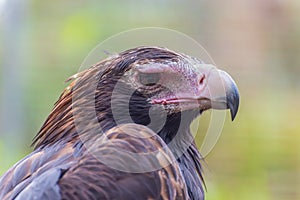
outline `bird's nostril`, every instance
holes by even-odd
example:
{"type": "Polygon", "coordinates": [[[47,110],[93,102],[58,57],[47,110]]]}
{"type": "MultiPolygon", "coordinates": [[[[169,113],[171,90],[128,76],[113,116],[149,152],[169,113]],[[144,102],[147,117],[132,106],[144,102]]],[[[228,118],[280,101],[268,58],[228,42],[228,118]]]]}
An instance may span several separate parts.
{"type": "Polygon", "coordinates": [[[199,84],[202,85],[203,84],[205,79],[205,75],[201,75],[203,76],[200,78],[199,84]]]}

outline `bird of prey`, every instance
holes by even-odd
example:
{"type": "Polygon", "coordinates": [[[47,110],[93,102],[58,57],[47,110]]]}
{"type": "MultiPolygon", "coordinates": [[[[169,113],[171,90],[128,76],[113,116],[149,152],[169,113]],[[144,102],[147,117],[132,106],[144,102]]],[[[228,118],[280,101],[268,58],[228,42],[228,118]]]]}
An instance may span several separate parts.
{"type": "Polygon", "coordinates": [[[198,59],[161,47],[141,46],[112,55],[87,69],[73,76],[68,80],[70,84],[62,93],[51,112],[33,141],[34,151],[18,162],[0,178],[0,199],[4,200],[11,199],[21,200],[32,199],[49,199],[53,200],[66,199],[74,200],[78,199],[126,199],[130,200],[153,199],[204,199],[205,185],[203,179],[201,163],[202,158],[196,146],[189,128],[192,121],[204,111],[210,109],[230,109],[232,120],[236,116],[239,104],[239,96],[236,84],[226,72],[217,69],[211,65],[207,65],[198,59]],[[212,92],[221,88],[221,92],[212,92]]]}

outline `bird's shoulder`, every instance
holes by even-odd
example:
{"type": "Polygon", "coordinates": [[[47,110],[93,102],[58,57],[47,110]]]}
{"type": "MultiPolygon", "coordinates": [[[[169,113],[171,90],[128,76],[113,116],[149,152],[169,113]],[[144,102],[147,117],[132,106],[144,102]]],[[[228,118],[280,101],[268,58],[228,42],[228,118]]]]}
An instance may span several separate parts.
{"type": "Polygon", "coordinates": [[[176,160],[162,139],[151,130],[145,126],[134,124],[124,124],[113,128],[108,131],[103,135],[94,140],[92,144],[88,146],[87,150],[82,157],[77,165],[72,166],[63,176],[59,182],[61,193],[65,199],[160,199],[186,199],[187,195],[185,183],[176,160]]]}
{"type": "Polygon", "coordinates": [[[113,128],[96,138],[85,144],[79,140],[76,145],[71,143],[61,144],[57,144],[41,149],[37,149],[15,165],[0,179],[0,199],[76,199],[187,199],[187,191],[184,180],[176,160],[162,139],[151,130],[144,126],[135,124],[124,124],[113,128]]]}
{"type": "Polygon", "coordinates": [[[27,197],[21,199],[31,199],[28,194],[34,195],[30,197],[37,196],[35,195],[42,197],[44,191],[46,192],[51,186],[50,182],[52,182],[53,187],[56,184],[55,179],[58,180],[63,170],[67,169],[76,162],[76,158],[74,156],[74,149],[71,144],[64,144],[58,143],[50,147],[46,147],[42,149],[37,149],[27,156],[18,162],[3,175],[0,180],[0,199],[13,199],[19,196],[27,197]],[[25,196],[21,193],[26,194],[25,196]]]}

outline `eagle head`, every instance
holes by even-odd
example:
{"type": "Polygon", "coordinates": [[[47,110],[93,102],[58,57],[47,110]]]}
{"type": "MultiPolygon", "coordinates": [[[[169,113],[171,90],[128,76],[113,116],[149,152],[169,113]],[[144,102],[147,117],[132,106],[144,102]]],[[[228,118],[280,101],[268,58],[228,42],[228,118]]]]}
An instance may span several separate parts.
{"type": "Polygon", "coordinates": [[[116,124],[133,123],[144,125],[149,127],[157,133],[168,143],[174,137],[181,127],[184,129],[188,128],[193,119],[202,113],[202,112],[211,108],[216,109],[230,109],[232,121],[237,113],[239,102],[239,96],[236,84],[230,76],[225,72],[216,68],[215,66],[206,64],[198,59],[163,48],[153,47],[140,47],[125,51],[98,64],[93,68],[98,68],[99,72],[96,78],[98,82],[95,91],[95,107],[97,111],[98,120],[104,130],[107,130],[116,124]],[[108,118],[111,122],[107,123],[108,118]]]}

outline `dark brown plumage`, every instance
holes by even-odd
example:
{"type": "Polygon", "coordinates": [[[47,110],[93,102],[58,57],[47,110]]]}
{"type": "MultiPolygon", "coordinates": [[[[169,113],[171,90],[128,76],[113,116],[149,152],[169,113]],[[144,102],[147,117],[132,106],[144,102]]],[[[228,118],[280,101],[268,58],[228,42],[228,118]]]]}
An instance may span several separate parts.
{"type": "Polygon", "coordinates": [[[0,178],[0,199],[204,199],[203,182],[200,163],[201,157],[196,147],[189,129],[191,121],[205,110],[212,107],[218,109],[230,109],[233,119],[236,114],[238,106],[238,94],[235,84],[227,74],[221,74],[227,94],[216,98],[211,98],[206,95],[208,84],[202,83],[211,76],[213,70],[204,66],[200,60],[162,48],[154,47],[141,47],[125,51],[100,62],[88,69],[72,77],[72,81],[62,94],[33,142],[35,148],[33,152],[15,165],[0,178]]]}

